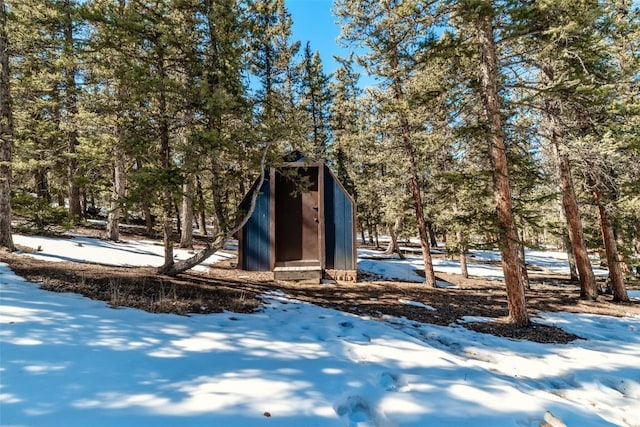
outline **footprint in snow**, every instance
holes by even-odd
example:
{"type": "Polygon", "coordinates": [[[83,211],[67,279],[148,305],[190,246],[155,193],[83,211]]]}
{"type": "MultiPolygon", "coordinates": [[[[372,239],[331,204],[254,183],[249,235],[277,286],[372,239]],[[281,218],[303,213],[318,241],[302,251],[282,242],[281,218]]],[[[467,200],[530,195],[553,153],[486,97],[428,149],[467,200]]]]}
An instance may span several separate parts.
{"type": "Polygon", "coordinates": [[[359,332],[354,329],[353,323],[348,321],[344,321],[339,324],[340,328],[340,331],[337,335],[338,338],[342,338],[349,342],[360,344],[365,344],[371,342],[371,337],[365,333],[359,332]]]}
{"type": "Polygon", "coordinates": [[[340,323],[341,328],[346,329],[352,329],[353,327],[353,323],[351,322],[345,321],[340,323]]]}
{"type": "Polygon", "coordinates": [[[395,373],[388,372],[384,372],[380,374],[379,381],[380,386],[387,391],[391,391],[404,392],[409,390],[409,385],[406,379],[402,375],[395,373]]]}
{"type": "Polygon", "coordinates": [[[363,397],[357,395],[353,395],[346,398],[345,401],[339,404],[335,407],[335,411],[342,418],[344,427],[395,427],[385,416],[370,405],[363,397]]]}
{"type": "Polygon", "coordinates": [[[604,386],[610,388],[618,392],[623,396],[627,398],[636,399],[640,399],[640,384],[632,380],[610,377],[600,377],[599,382],[604,386]]]}

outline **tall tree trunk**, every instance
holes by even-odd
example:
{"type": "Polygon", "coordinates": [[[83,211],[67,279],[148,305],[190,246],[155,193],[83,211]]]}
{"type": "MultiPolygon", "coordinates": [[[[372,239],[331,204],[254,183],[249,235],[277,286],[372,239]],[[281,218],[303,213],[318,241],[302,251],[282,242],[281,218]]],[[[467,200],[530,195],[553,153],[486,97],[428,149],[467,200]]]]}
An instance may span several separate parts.
{"type": "MultiPolygon", "coordinates": [[[[411,130],[409,121],[404,113],[400,113],[400,127],[402,146],[405,155],[408,168],[407,178],[409,186],[411,190],[413,202],[425,271],[425,283],[431,287],[436,287],[436,279],[430,252],[430,246],[425,218],[423,209],[422,198],[419,183],[417,163],[415,155],[415,147],[411,135],[411,130]]],[[[391,83],[394,99],[400,104],[405,103],[405,97],[403,84],[400,78],[401,73],[400,60],[400,52],[397,51],[397,42],[394,40],[396,37],[392,27],[388,36],[396,50],[389,52],[390,57],[389,60],[393,76],[391,79],[391,83]]],[[[392,16],[391,11],[387,9],[387,15],[392,16]]],[[[390,7],[387,3],[386,7],[390,7]]]]}
{"type": "Polygon", "coordinates": [[[64,54],[65,94],[66,126],[68,130],[66,131],[67,145],[67,176],[68,194],[69,212],[76,220],[83,216],[80,200],[80,190],[77,179],[78,172],[77,147],[79,145],[77,124],[78,106],[76,78],[77,70],[75,64],[75,55],[73,27],[73,18],[71,12],[72,5],[69,0],[65,0],[64,42],[64,54]]]}
{"type": "MultiPolygon", "coordinates": [[[[124,139],[123,126],[121,122],[123,106],[119,104],[117,139],[112,148],[113,163],[112,164],[112,191],[109,209],[107,219],[106,233],[109,240],[116,242],[120,240],[119,226],[122,216],[122,209],[120,203],[121,199],[125,196],[126,187],[125,178],[125,168],[124,139]]],[[[122,85],[119,81],[117,84],[117,98],[119,103],[123,101],[126,95],[122,85]]],[[[124,12],[125,5],[125,0],[118,0],[119,12],[120,17],[124,12]]]]}
{"type": "Polygon", "coordinates": [[[459,257],[462,277],[467,278],[469,277],[468,270],[466,255],[467,250],[468,250],[466,238],[464,234],[461,230],[456,231],[456,235],[458,246],[460,252],[459,257]]]}
{"type": "Polygon", "coordinates": [[[596,205],[604,244],[610,281],[613,293],[613,301],[630,301],[625,287],[623,274],[620,266],[620,262],[614,230],[609,214],[604,206],[602,193],[597,189],[593,191],[596,205]]]}
{"type": "MultiPolygon", "coordinates": [[[[162,215],[163,241],[164,245],[164,262],[162,269],[166,271],[171,269],[174,263],[173,255],[172,196],[169,179],[164,179],[161,191],[162,215]]],[[[163,82],[158,94],[158,116],[160,144],[159,148],[160,162],[160,166],[165,174],[170,174],[171,158],[166,92],[163,82]]],[[[158,47],[157,67],[158,77],[162,83],[166,78],[164,55],[164,51],[162,47],[158,47]]]]}
{"type": "Polygon", "coordinates": [[[192,176],[187,177],[183,186],[183,192],[181,212],[182,221],[182,225],[180,243],[180,248],[193,248],[193,223],[194,219],[193,210],[193,201],[192,196],[194,192],[194,180],[192,176]]]}
{"type": "MultiPolygon", "coordinates": [[[[468,249],[468,244],[466,236],[462,229],[458,228],[455,233],[457,242],[457,246],[459,253],[459,258],[461,270],[461,275],[465,278],[469,278],[467,261],[466,257],[466,253],[468,249]]],[[[459,214],[458,202],[454,201],[452,205],[453,215],[457,217],[459,214]]],[[[451,188],[452,194],[455,194],[455,188],[451,188]]]]}
{"type": "MultiPolygon", "coordinates": [[[[565,250],[567,254],[568,263],[569,267],[570,280],[578,282],[579,278],[577,267],[576,259],[571,242],[569,235],[565,232],[563,235],[563,245],[565,250]]],[[[566,225],[566,218],[565,223],[566,225]]]]}
{"type": "Polygon", "coordinates": [[[120,203],[125,194],[125,169],[124,154],[121,147],[121,137],[119,137],[117,142],[113,147],[113,170],[112,175],[113,177],[112,192],[107,220],[107,235],[108,239],[116,242],[120,240],[119,226],[122,215],[120,203]]]}
{"type": "Polygon", "coordinates": [[[586,247],[581,219],[580,218],[578,205],[568,159],[567,155],[560,152],[559,144],[560,142],[560,134],[555,119],[552,115],[550,118],[552,125],[552,142],[553,148],[558,165],[559,178],[562,195],[562,203],[563,207],[572,248],[576,259],[576,265],[579,275],[581,290],[580,294],[582,299],[596,300],[598,295],[597,286],[586,247]]]}
{"type": "Polygon", "coordinates": [[[399,248],[398,241],[398,237],[399,231],[401,227],[403,219],[401,215],[398,215],[395,220],[393,226],[389,227],[389,231],[391,239],[387,248],[384,253],[388,255],[395,253],[399,255],[400,259],[406,259],[402,253],[399,248]]]}
{"type": "Polygon", "coordinates": [[[198,228],[201,235],[203,236],[207,235],[206,222],[206,212],[204,198],[204,194],[200,178],[197,174],[195,178],[196,186],[196,191],[198,203],[197,215],[198,219],[198,228]]]}
{"type": "Polygon", "coordinates": [[[379,249],[380,247],[379,238],[378,225],[377,222],[374,226],[374,230],[375,244],[376,249],[379,249]]]}
{"type": "Polygon", "coordinates": [[[527,290],[531,289],[528,273],[526,265],[526,258],[524,242],[524,232],[523,232],[519,241],[518,244],[519,265],[520,269],[521,281],[527,290]]]}
{"type": "Polygon", "coordinates": [[[7,16],[5,1],[0,0],[0,247],[4,247],[12,251],[16,250],[13,242],[11,228],[11,189],[12,171],[11,166],[13,147],[13,124],[10,85],[9,58],[9,42],[6,30],[7,16]]]}
{"type": "Polygon", "coordinates": [[[374,245],[374,235],[373,228],[374,224],[372,219],[369,216],[367,219],[367,226],[368,244],[370,245],[374,245]]]}
{"type": "Polygon", "coordinates": [[[429,239],[431,247],[436,247],[437,245],[437,239],[433,224],[431,221],[426,221],[427,223],[427,229],[429,237],[429,239]]]}
{"type": "Polygon", "coordinates": [[[224,184],[220,175],[221,169],[219,162],[219,160],[216,155],[210,155],[210,170],[212,178],[212,186],[211,188],[216,226],[214,232],[216,234],[228,228],[224,206],[222,189],[224,184]]]}
{"type": "Polygon", "coordinates": [[[47,170],[42,167],[37,167],[33,172],[34,176],[35,188],[35,192],[38,198],[40,198],[49,202],[51,201],[51,194],[49,190],[47,175],[47,170]]]}
{"type": "Polygon", "coordinates": [[[408,123],[404,119],[403,130],[403,136],[405,152],[409,167],[409,184],[411,189],[418,231],[425,270],[425,283],[431,287],[436,287],[436,279],[430,252],[430,246],[427,229],[422,203],[422,199],[420,190],[413,144],[409,135],[409,128],[408,123]]]}
{"type": "MultiPolygon", "coordinates": [[[[529,326],[529,320],[525,302],[524,285],[521,280],[518,251],[518,237],[513,216],[512,201],[508,170],[508,166],[500,108],[500,102],[497,85],[498,72],[492,13],[479,16],[477,23],[478,31],[480,55],[481,89],[486,115],[490,131],[489,140],[489,155],[492,167],[494,196],[500,233],[500,246],[502,258],[502,264],[506,286],[510,320],[514,324],[520,326],[529,326]]],[[[493,7],[489,2],[485,7],[491,11],[493,7]]]]}
{"type": "MultiPolygon", "coordinates": [[[[576,258],[568,231],[563,233],[562,239],[563,239],[562,245],[567,254],[569,269],[570,281],[579,281],[576,258]]],[[[559,212],[560,215],[564,224],[568,224],[567,219],[565,214],[565,210],[562,202],[560,202],[558,206],[559,212]]]]}
{"type": "MultiPolygon", "coordinates": [[[[558,168],[559,182],[562,195],[562,204],[572,248],[576,259],[576,265],[579,275],[581,290],[581,299],[596,300],[598,296],[597,286],[586,247],[581,219],[568,157],[566,153],[561,150],[564,134],[559,118],[560,110],[559,101],[550,99],[545,102],[545,112],[550,128],[550,140],[558,168]]],[[[555,79],[555,71],[551,65],[544,65],[542,69],[547,80],[552,84],[555,79]]]]}

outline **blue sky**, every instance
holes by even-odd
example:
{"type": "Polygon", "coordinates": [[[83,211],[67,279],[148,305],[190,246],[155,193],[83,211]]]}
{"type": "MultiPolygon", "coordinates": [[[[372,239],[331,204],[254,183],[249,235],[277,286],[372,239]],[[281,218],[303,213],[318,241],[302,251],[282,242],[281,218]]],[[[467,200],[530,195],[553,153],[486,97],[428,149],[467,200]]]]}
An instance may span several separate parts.
{"type": "Polygon", "coordinates": [[[333,55],[337,54],[343,56],[348,56],[348,50],[338,46],[337,39],[340,33],[340,27],[335,23],[336,19],[331,13],[333,2],[332,0],[286,0],[286,6],[292,17],[293,21],[293,40],[301,40],[303,49],[308,40],[311,44],[312,51],[319,50],[326,74],[334,71],[338,65],[333,59],[333,55]]]}

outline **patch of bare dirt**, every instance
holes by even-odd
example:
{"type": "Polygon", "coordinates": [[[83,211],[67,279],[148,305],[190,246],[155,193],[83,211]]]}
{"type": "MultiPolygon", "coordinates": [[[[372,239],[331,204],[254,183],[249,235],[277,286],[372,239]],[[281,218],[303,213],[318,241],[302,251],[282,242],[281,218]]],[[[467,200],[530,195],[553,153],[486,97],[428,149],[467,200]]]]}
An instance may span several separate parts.
{"type": "Polygon", "coordinates": [[[30,257],[4,253],[0,253],[0,261],[7,263],[14,272],[30,281],[40,284],[41,288],[56,292],[75,292],[93,299],[105,301],[113,307],[123,306],[137,308],[151,312],[173,313],[180,314],[220,312],[226,310],[237,312],[252,312],[261,306],[260,300],[256,298],[256,292],[236,286],[232,283],[214,278],[201,279],[195,276],[184,275],[179,277],[169,277],[156,274],[155,268],[130,268],[71,262],[50,262],[38,260],[30,257]]]}
{"type": "MultiPolygon", "coordinates": [[[[566,343],[579,338],[558,328],[536,324],[526,328],[516,328],[506,321],[508,314],[505,288],[502,282],[476,278],[465,279],[458,275],[439,273],[437,279],[454,284],[457,288],[427,288],[423,284],[387,281],[365,276],[357,283],[310,284],[274,281],[272,273],[240,271],[234,268],[236,260],[228,259],[213,266],[208,273],[191,272],[174,277],[158,275],[153,268],[129,268],[70,262],[53,263],[5,252],[0,254],[0,261],[6,263],[19,275],[39,284],[45,289],[58,292],[75,292],[91,298],[106,301],[113,307],[126,306],[154,312],[165,312],[181,314],[230,311],[247,313],[258,310],[262,303],[258,295],[268,291],[280,290],[296,299],[326,307],[375,318],[389,316],[402,317],[415,321],[440,325],[458,324],[476,331],[512,338],[547,343],[566,343]],[[467,315],[495,319],[490,322],[468,320],[467,315]],[[410,303],[416,302],[432,307],[433,310],[410,303]]],[[[527,306],[533,318],[540,312],[566,311],[616,316],[640,315],[640,302],[613,303],[609,295],[602,295],[597,302],[582,301],[579,297],[579,286],[563,277],[537,274],[531,276],[531,289],[526,292],[527,306]]]]}

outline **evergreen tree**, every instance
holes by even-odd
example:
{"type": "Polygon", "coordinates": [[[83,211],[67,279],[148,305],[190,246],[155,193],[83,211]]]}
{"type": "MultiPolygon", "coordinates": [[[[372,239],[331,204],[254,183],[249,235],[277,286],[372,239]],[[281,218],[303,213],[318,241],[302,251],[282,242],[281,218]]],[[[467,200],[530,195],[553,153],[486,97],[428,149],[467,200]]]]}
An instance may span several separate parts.
{"type": "Polygon", "coordinates": [[[8,11],[4,0],[0,0],[0,247],[5,247],[11,251],[15,249],[12,237],[11,228],[11,189],[12,171],[11,167],[13,146],[13,125],[10,83],[9,58],[9,41],[7,29],[7,19],[8,11]]]}
{"type": "Polygon", "coordinates": [[[514,218],[511,185],[509,178],[509,164],[507,156],[507,145],[505,139],[505,126],[503,116],[503,99],[501,95],[502,83],[500,64],[497,47],[496,22],[501,11],[497,4],[487,1],[459,1],[455,10],[460,19],[459,31],[463,32],[462,37],[469,37],[477,48],[479,93],[483,108],[483,122],[487,151],[487,156],[490,161],[502,264],[507,291],[510,321],[519,326],[525,326],[529,324],[524,292],[526,284],[522,282],[523,274],[520,260],[519,239],[514,218]]]}
{"type": "Polygon", "coordinates": [[[242,44],[246,24],[241,17],[237,15],[238,5],[235,0],[217,2],[206,0],[202,14],[206,17],[202,37],[206,42],[202,55],[203,64],[201,86],[199,95],[204,102],[201,106],[203,114],[203,134],[199,137],[209,162],[213,203],[216,222],[216,233],[224,233],[231,226],[228,209],[224,207],[225,189],[228,185],[224,170],[229,168],[222,161],[237,162],[246,154],[245,147],[242,142],[248,135],[238,136],[249,117],[249,105],[245,98],[245,89],[242,83],[242,44]]]}
{"type": "Polygon", "coordinates": [[[390,101],[381,111],[385,111],[392,122],[385,136],[391,138],[402,149],[408,171],[406,178],[412,199],[425,268],[425,282],[434,288],[436,284],[432,263],[419,179],[414,134],[410,121],[407,94],[407,83],[414,70],[415,64],[412,58],[423,38],[429,37],[431,21],[428,6],[420,2],[408,2],[400,3],[393,0],[380,2],[340,0],[335,3],[335,11],[343,24],[342,40],[361,44],[369,50],[358,58],[370,74],[380,76],[383,80],[384,98],[390,101]]]}
{"type": "MultiPolygon", "coordinates": [[[[620,38],[611,16],[618,14],[619,7],[609,8],[603,4],[586,1],[559,4],[531,5],[520,18],[526,29],[535,25],[536,32],[530,32],[525,39],[529,48],[528,60],[533,69],[539,70],[541,86],[535,96],[543,100],[547,124],[547,133],[556,157],[562,191],[562,199],[581,283],[581,298],[592,299],[597,298],[597,289],[587,252],[577,194],[582,190],[592,193],[599,217],[603,240],[616,299],[626,300],[626,296],[617,253],[614,225],[610,218],[611,214],[605,205],[615,204],[616,168],[611,161],[619,157],[620,145],[609,136],[617,128],[614,124],[622,118],[616,111],[620,92],[616,91],[617,81],[627,81],[631,74],[625,73],[611,60],[620,38]]],[[[586,197],[580,210],[585,210],[586,197]]]]}
{"type": "Polygon", "coordinates": [[[66,176],[64,134],[60,125],[62,121],[62,97],[61,90],[63,78],[59,65],[61,61],[60,41],[61,37],[59,10],[50,1],[38,2],[29,0],[8,3],[12,11],[12,18],[9,22],[13,43],[12,72],[13,70],[15,141],[14,164],[17,177],[16,186],[20,193],[32,192],[36,194],[39,200],[33,206],[49,205],[53,195],[57,196],[58,204],[64,206],[64,201],[66,176]]]}
{"type": "MultiPolygon", "coordinates": [[[[242,189],[246,171],[264,170],[266,157],[279,134],[265,126],[258,135],[251,129],[253,122],[252,113],[253,107],[247,98],[242,78],[245,57],[242,49],[245,42],[246,17],[238,15],[238,8],[235,0],[220,2],[206,1],[198,16],[204,16],[204,22],[196,27],[201,29],[200,39],[205,43],[197,43],[193,50],[203,49],[193,58],[200,58],[201,64],[198,68],[197,59],[186,73],[198,88],[198,97],[194,99],[197,119],[189,149],[205,155],[209,163],[207,170],[211,178],[211,189],[216,229],[213,241],[209,241],[204,249],[189,259],[177,263],[170,268],[161,270],[166,274],[177,274],[200,263],[222,247],[228,238],[235,233],[250,216],[250,211],[237,219],[237,208],[244,191],[234,198],[229,195],[230,181],[239,180],[238,188],[242,189]],[[260,163],[255,162],[256,154],[260,155],[260,163]]],[[[261,92],[264,96],[259,101],[263,108],[273,99],[282,99],[270,92],[281,90],[283,86],[279,85],[261,92]]],[[[259,45],[268,58],[273,58],[272,53],[279,50],[270,43],[273,39],[259,45]]],[[[262,119],[276,125],[281,118],[275,110],[268,118],[262,108],[262,119]]],[[[264,12],[264,4],[254,4],[249,13],[253,18],[255,13],[264,12]]],[[[279,9],[268,9],[280,17],[287,17],[283,6],[279,9]]],[[[286,75],[285,68],[278,68],[280,77],[286,75]]],[[[263,75],[265,81],[273,81],[273,76],[263,75]]],[[[261,17],[256,22],[265,22],[261,17]]]]}
{"type": "Polygon", "coordinates": [[[357,146],[359,131],[359,121],[362,115],[359,104],[362,91],[359,86],[359,73],[354,72],[353,55],[349,58],[335,57],[341,66],[336,70],[329,89],[333,94],[329,115],[330,121],[330,129],[332,137],[332,143],[329,149],[329,157],[334,165],[338,179],[357,201],[358,197],[353,184],[354,178],[352,147],[357,146]]]}
{"type": "Polygon", "coordinates": [[[71,216],[77,219],[84,215],[80,202],[80,191],[77,152],[79,144],[78,113],[78,90],[77,86],[78,72],[77,60],[79,56],[79,50],[76,45],[77,33],[77,23],[78,19],[77,6],[72,0],[62,0],[59,4],[61,20],[62,40],[62,50],[60,58],[62,62],[63,96],[61,108],[61,125],[66,142],[67,158],[67,177],[69,212],[71,216]]]}
{"type": "Polygon", "coordinates": [[[91,70],[87,77],[87,83],[94,88],[90,97],[92,101],[94,115],[101,117],[96,122],[94,131],[110,150],[111,166],[111,194],[108,201],[108,209],[106,235],[111,240],[116,241],[120,240],[119,225],[124,215],[124,204],[127,186],[127,168],[132,150],[127,145],[127,140],[135,140],[136,115],[133,111],[139,102],[132,98],[134,94],[132,76],[136,69],[135,57],[130,35],[127,30],[128,9],[126,0],[93,0],[86,5],[84,12],[92,29],[89,46],[93,54],[87,60],[91,70]]]}
{"type": "Polygon", "coordinates": [[[294,59],[300,48],[300,42],[291,42],[292,19],[284,4],[284,0],[249,0],[247,19],[252,22],[249,30],[250,48],[249,69],[259,84],[255,95],[259,111],[258,124],[259,122],[262,141],[278,141],[281,149],[300,149],[305,138],[297,124],[301,122],[294,89],[298,81],[294,59]]]}
{"type": "Polygon", "coordinates": [[[329,115],[330,103],[332,96],[329,86],[330,77],[324,74],[322,62],[318,51],[311,52],[310,43],[306,43],[304,51],[304,55],[301,66],[301,106],[306,112],[308,117],[308,121],[307,143],[310,148],[308,150],[310,157],[317,160],[327,160],[328,154],[330,136],[329,125],[329,115]]]}

